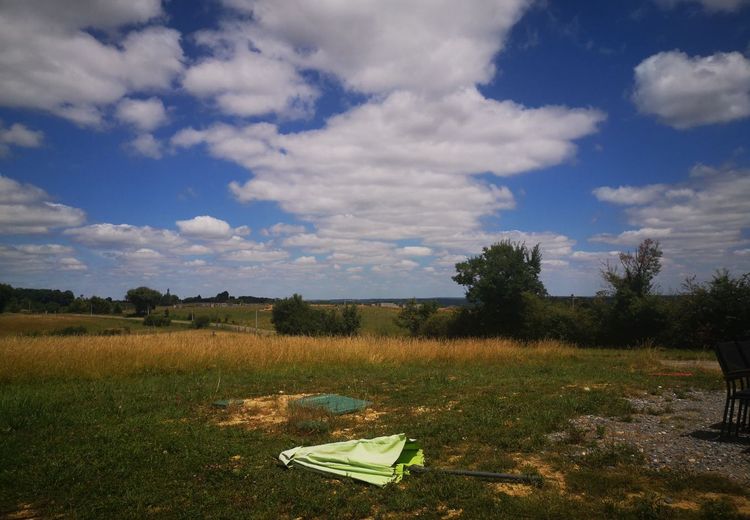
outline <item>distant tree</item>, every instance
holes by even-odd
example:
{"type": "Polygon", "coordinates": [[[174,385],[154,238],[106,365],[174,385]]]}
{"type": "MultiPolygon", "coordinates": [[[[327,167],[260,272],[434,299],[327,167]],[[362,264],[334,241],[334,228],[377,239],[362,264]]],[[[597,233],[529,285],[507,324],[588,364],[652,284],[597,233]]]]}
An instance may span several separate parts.
{"type": "Polygon", "coordinates": [[[125,299],[127,301],[134,305],[137,315],[147,314],[158,305],[162,297],[160,292],[144,286],[142,286],[137,288],[128,290],[125,299]]]}
{"type": "Polygon", "coordinates": [[[342,324],[341,329],[341,334],[351,336],[358,334],[361,327],[362,320],[362,316],[358,308],[355,304],[345,304],[341,313],[341,320],[342,324]]]}
{"type": "Polygon", "coordinates": [[[94,314],[111,314],[111,302],[105,299],[96,296],[92,296],[89,301],[90,308],[90,312],[94,314]]]}
{"type": "Polygon", "coordinates": [[[5,284],[0,284],[0,312],[3,312],[8,304],[9,304],[13,296],[13,289],[11,285],[5,284]]]}
{"type": "Polygon", "coordinates": [[[433,301],[429,301],[421,304],[417,303],[416,299],[412,298],[404,304],[394,321],[399,326],[407,329],[413,337],[420,335],[422,327],[429,318],[438,311],[439,306],[437,302],[433,301]]]}
{"type": "Polygon", "coordinates": [[[300,295],[295,294],[291,297],[275,301],[272,311],[272,323],[279,334],[316,336],[325,335],[335,336],[342,335],[356,335],[361,325],[361,316],[356,305],[345,305],[340,313],[337,309],[322,310],[314,308],[308,303],[304,301],[300,295]]]}
{"type": "Polygon", "coordinates": [[[322,320],[323,316],[312,308],[309,303],[305,302],[301,295],[295,293],[290,298],[286,298],[279,300],[273,305],[271,320],[277,332],[281,334],[298,335],[318,335],[322,327],[322,320]]]}
{"type": "Polygon", "coordinates": [[[171,294],[169,289],[167,289],[167,292],[162,296],[160,301],[160,305],[165,306],[169,306],[176,305],[180,301],[178,296],[171,294]]]}
{"type": "Polygon", "coordinates": [[[696,283],[695,278],[688,279],[684,284],[687,294],[679,306],[677,319],[681,324],[681,343],[691,346],[711,346],[717,342],[739,339],[747,339],[750,335],[750,273],[746,273],[735,278],[724,268],[716,272],[712,279],[705,283],[696,283]]]}
{"type": "Polygon", "coordinates": [[[546,291],[539,277],[541,270],[541,252],[538,244],[530,250],[525,244],[506,240],[483,249],[482,254],[456,264],[457,273],[453,278],[457,283],[466,287],[466,297],[476,318],[477,332],[487,335],[509,335],[518,336],[522,333],[526,307],[525,295],[540,297],[546,295],[546,291]]]}
{"type": "Polygon", "coordinates": [[[224,303],[229,301],[230,297],[229,293],[228,291],[224,291],[217,294],[214,300],[218,303],[224,303]]]}
{"type": "Polygon", "coordinates": [[[645,239],[634,253],[620,253],[619,258],[620,266],[608,264],[601,270],[602,278],[608,287],[604,292],[612,301],[604,307],[604,313],[601,320],[602,342],[619,345],[633,345],[649,340],[659,339],[666,327],[667,317],[664,302],[654,295],[654,280],[660,271],[662,252],[658,242],[651,239],[645,239]]]}
{"type": "Polygon", "coordinates": [[[623,270],[622,275],[619,271],[618,266],[610,264],[606,265],[602,272],[603,279],[610,287],[609,292],[614,295],[628,293],[635,297],[645,297],[653,292],[653,281],[660,271],[662,252],[658,242],[649,238],[644,240],[634,253],[619,253],[620,266],[623,270]]]}

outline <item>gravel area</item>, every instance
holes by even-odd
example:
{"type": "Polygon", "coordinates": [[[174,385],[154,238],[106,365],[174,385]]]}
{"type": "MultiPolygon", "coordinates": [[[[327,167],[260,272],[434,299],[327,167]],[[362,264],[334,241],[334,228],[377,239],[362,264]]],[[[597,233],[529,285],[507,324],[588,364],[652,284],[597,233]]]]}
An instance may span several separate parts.
{"type": "MultiPolygon", "coordinates": [[[[574,428],[585,440],[594,442],[599,446],[618,444],[629,444],[643,454],[647,465],[654,469],[684,470],[696,473],[716,473],[741,483],[750,484],[750,433],[741,433],[739,437],[719,438],[719,428],[725,400],[725,392],[692,391],[678,395],[671,391],[665,391],[659,395],[645,394],[628,399],[635,410],[630,421],[588,415],[579,417],[572,421],[574,428]]],[[[557,433],[552,436],[563,441],[566,433],[557,433]]]]}

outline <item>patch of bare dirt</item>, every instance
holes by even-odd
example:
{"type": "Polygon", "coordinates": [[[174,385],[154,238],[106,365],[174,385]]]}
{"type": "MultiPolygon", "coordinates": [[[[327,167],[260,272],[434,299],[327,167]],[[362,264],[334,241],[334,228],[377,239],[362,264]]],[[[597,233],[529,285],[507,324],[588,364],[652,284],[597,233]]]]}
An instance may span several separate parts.
{"type": "Polygon", "coordinates": [[[277,394],[244,399],[242,405],[234,405],[227,408],[226,413],[221,416],[217,424],[222,427],[235,426],[245,426],[253,429],[272,430],[285,423],[288,419],[290,402],[312,394],[277,394]]]}
{"type": "Polygon", "coordinates": [[[721,368],[716,360],[661,360],[660,363],[666,367],[688,371],[693,370],[703,370],[720,372],[721,368]]]}

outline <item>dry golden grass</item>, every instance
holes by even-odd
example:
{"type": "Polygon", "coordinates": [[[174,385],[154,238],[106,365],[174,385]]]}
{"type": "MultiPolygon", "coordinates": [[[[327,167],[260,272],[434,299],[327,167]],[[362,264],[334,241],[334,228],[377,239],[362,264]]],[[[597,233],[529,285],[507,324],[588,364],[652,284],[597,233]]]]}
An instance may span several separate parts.
{"type": "Polygon", "coordinates": [[[186,331],[154,335],[65,337],[0,337],[0,381],[57,377],[100,377],[131,374],[147,370],[164,371],[191,371],[214,367],[230,369],[261,368],[285,365],[371,364],[403,363],[413,361],[434,362],[508,363],[538,361],[542,362],[576,355],[575,348],[551,340],[524,345],[510,340],[494,339],[471,339],[452,341],[439,341],[398,338],[359,337],[349,338],[324,338],[265,336],[238,333],[203,331],[186,331]]]}

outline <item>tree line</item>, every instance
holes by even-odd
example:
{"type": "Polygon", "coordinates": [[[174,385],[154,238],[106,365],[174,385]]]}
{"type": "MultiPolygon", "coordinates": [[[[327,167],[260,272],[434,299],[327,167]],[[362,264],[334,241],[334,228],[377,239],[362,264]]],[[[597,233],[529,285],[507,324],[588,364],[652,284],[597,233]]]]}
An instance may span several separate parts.
{"type": "Polygon", "coordinates": [[[549,298],[540,277],[542,257],[538,245],[530,249],[525,244],[506,241],[484,248],[482,254],[457,264],[453,280],[465,287],[469,307],[453,312],[438,312],[436,305],[409,303],[403,307],[397,320],[415,336],[440,337],[502,336],[525,340],[556,339],[587,346],[635,346],[649,343],[678,348],[708,347],[720,341],[750,337],[750,272],[734,277],[725,269],[717,271],[709,282],[699,283],[693,278],[685,280],[682,293],[672,296],[658,295],[655,290],[655,279],[661,270],[662,249],[657,241],[645,239],[634,252],[619,253],[618,262],[607,264],[600,270],[605,289],[592,298],[577,302],[549,298]]]}

